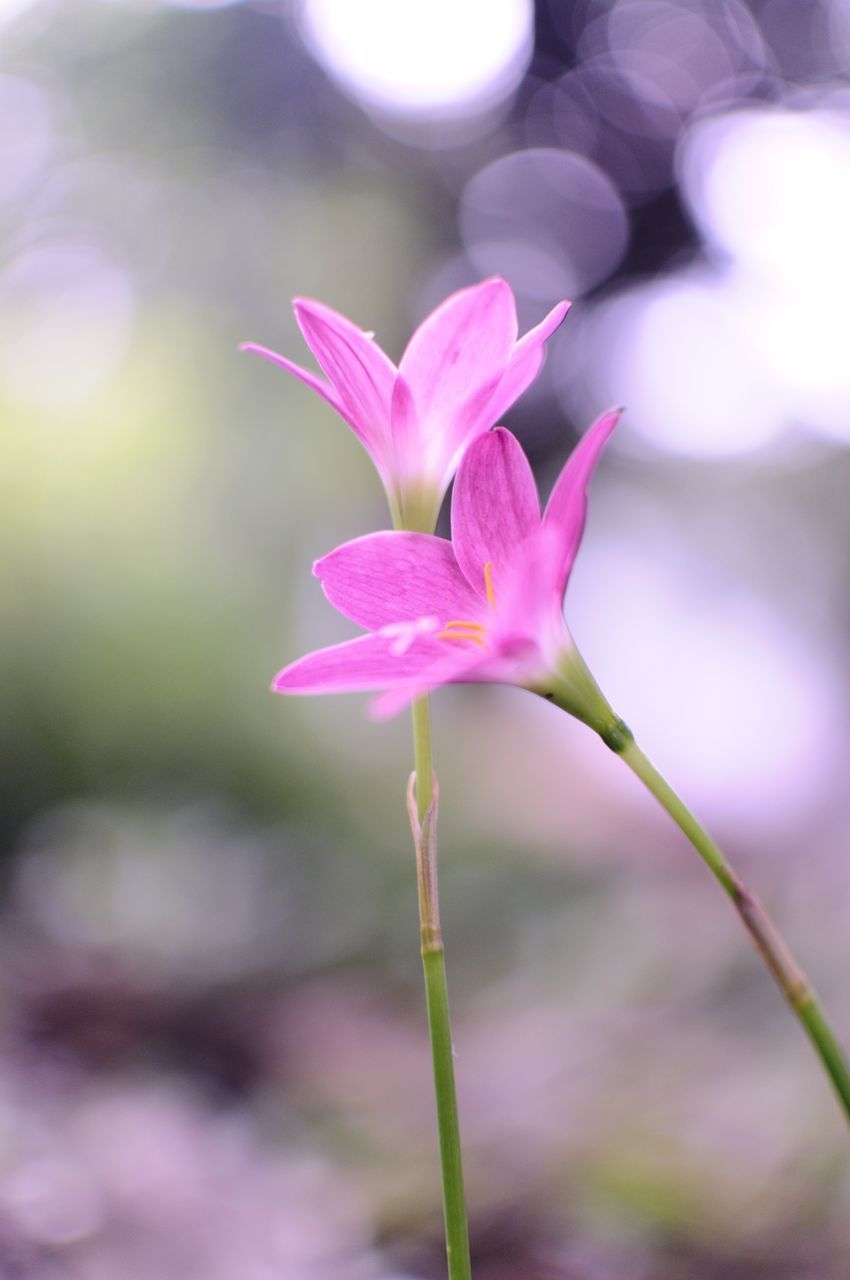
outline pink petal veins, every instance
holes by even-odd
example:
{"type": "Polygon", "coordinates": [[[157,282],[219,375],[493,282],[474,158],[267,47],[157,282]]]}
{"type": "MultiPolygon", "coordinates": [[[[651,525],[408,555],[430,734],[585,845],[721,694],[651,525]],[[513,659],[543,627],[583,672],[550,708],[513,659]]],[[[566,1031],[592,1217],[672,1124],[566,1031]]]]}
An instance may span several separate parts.
{"type": "Polygon", "coordinates": [[[402,653],[393,652],[393,638],[382,635],[366,635],[346,642],[315,651],[284,668],[275,678],[271,687],[278,692],[296,695],[324,694],[379,690],[414,681],[418,674],[443,656],[444,650],[440,643],[424,636],[417,637],[402,653]]]}
{"type": "Polygon", "coordinates": [[[516,550],[502,578],[498,594],[500,629],[505,641],[533,638],[539,653],[550,648],[552,639],[562,640],[564,625],[562,607],[563,592],[556,585],[562,560],[562,551],[557,530],[541,522],[530,535],[516,550]]]}
{"type": "Polygon", "coordinates": [[[411,392],[419,423],[430,432],[440,435],[457,420],[467,402],[484,386],[496,386],[507,366],[516,338],[516,313],[512,291],[504,280],[490,279],[454,294],[426,318],[413,335],[398,367],[411,392]]]}
{"type": "Polygon", "coordinates": [[[572,452],[554,486],[544,514],[544,524],[557,531],[560,554],[553,589],[559,596],[563,596],[585,527],[588,501],[587,494],[588,485],[603,450],[622,414],[621,408],[603,414],[585,434],[572,452]]]}
{"type": "Polygon", "coordinates": [[[483,606],[457,564],[451,543],[444,539],[425,534],[405,532],[380,532],[349,541],[315,563],[314,570],[330,602],[348,618],[372,631],[425,617],[436,617],[442,622],[455,619],[476,619],[483,606]]]}
{"type": "Polygon", "coordinates": [[[448,484],[467,448],[476,437],[491,428],[514,403],[535,378],[543,362],[545,343],[564,318],[570,305],[567,301],[558,304],[540,324],[526,334],[513,348],[506,369],[499,380],[482,384],[464,405],[463,409],[447,432],[444,451],[445,469],[441,478],[444,484],[448,484]]]}
{"type": "Polygon", "coordinates": [[[514,347],[504,374],[488,406],[488,414],[491,423],[498,422],[536,377],[543,362],[546,342],[563,321],[570,307],[570,302],[563,301],[550,311],[543,321],[524,335],[514,347]]]}
{"type": "Polygon", "coordinates": [[[423,438],[412,392],[403,374],[399,372],[394,384],[391,400],[390,418],[394,457],[394,474],[403,486],[407,480],[414,481],[428,475],[430,456],[442,444],[438,434],[431,440],[423,438]]]}
{"type": "Polygon", "coordinates": [[[540,526],[541,518],[536,484],[528,461],[517,439],[503,427],[481,436],[469,447],[460,465],[452,497],[452,541],[458,563],[475,590],[487,599],[484,564],[492,564],[492,580],[498,600],[500,583],[520,544],[540,526]]]}
{"type": "Polygon", "coordinates": [[[363,437],[385,448],[390,448],[390,408],[393,386],[397,372],[393,364],[370,336],[334,310],[312,300],[296,299],[293,304],[296,317],[303,334],[319,364],[332,383],[351,420],[358,424],[363,437]]]}

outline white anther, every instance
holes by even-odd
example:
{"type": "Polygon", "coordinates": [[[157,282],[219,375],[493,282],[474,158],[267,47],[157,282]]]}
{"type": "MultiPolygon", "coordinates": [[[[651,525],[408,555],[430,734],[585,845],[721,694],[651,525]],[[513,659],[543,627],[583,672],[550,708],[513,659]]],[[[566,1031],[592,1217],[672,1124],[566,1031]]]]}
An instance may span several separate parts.
{"type": "Polygon", "coordinates": [[[381,628],[378,634],[392,640],[389,650],[391,656],[401,656],[409,649],[419,635],[430,634],[438,630],[440,625],[437,618],[430,616],[425,616],[414,620],[389,624],[381,628]]]}

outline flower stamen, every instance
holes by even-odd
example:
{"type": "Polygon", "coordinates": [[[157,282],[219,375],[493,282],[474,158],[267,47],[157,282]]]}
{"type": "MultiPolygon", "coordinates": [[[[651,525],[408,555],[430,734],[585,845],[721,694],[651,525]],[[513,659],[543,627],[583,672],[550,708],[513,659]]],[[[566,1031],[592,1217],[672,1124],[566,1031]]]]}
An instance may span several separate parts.
{"type": "Polygon", "coordinates": [[[485,634],[486,630],[483,624],[470,621],[466,622],[458,620],[454,620],[445,624],[445,628],[437,633],[435,638],[440,639],[463,641],[467,640],[482,646],[486,646],[485,634]]]}
{"type": "Polygon", "coordinates": [[[485,581],[486,594],[488,602],[491,608],[495,610],[496,604],[492,575],[493,566],[493,562],[491,561],[485,564],[483,569],[485,581]]]}

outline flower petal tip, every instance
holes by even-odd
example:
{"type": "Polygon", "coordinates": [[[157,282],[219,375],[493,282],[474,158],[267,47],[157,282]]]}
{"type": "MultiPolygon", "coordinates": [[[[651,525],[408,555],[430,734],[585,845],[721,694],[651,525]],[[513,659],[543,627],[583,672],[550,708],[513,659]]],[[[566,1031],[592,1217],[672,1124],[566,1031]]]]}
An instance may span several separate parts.
{"type": "Polygon", "coordinates": [[[370,700],[367,706],[367,715],[373,722],[382,723],[394,718],[403,707],[413,701],[413,696],[404,693],[400,695],[398,691],[388,691],[370,700]]]}
{"type": "Polygon", "coordinates": [[[306,318],[308,322],[326,323],[329,313],[333,314],[331,309],[312,299],[304,297],[295,297],[292,302],[292,308],[297,322],[303,331],[302,320],[306,318]]]}
{"type": "Polygon", "coordinates": [[[606,439],[616,427],[625,412],[625,407],[618,406],[613,408],[606,410],[597,417],[592,425],[584,435],[588,435],[592,432],[597,432],[602,431],[606,439]]]}
{"type": "Polygon", "coordinates": [[[451,298],[463,296],[469,297],[474,296],[479,297],[493,295],[502,295],[510,299],[511,304],[515,304],[514,292],[509,282],[502,277],[494,275],[460,289],[451,298]]]}
{"type": "Polygon", "coordinates": [[[368,718],[375,723],[382,723],[388,720],[390,716],[381,704],[385,700],[381,697],[377,697],[372,699],[368,702],[366,710],[368,718]]]}
{"type": "Polygon", "coordinates": [[[289,670],[297,665],[293,663],[288,667],[281,670],[274,678],[269,687],[271,692],[286,695],[294,696],[311,694],[324,692],[321,688],[315,689],[310,681],[297,678],[292,679],[289,670]]]}
{"type": "Polygon", "coordinates": [[[292,306],[296,319],[300,324],[302,316],[306,316],[309,320],[313,320],[323,324],[333,323],[339,321],[355,329],[360,328],[354,322],[350,321],[328,305],[307,297],[297,297],[292,300],[292,306]]]}

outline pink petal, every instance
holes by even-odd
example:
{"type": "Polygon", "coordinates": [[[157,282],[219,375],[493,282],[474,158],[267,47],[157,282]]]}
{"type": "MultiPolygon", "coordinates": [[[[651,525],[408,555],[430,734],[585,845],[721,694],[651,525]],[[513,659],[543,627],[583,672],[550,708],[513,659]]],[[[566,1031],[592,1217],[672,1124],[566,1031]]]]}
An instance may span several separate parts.
{"type": "Polygon", "coordinates": [[[552,659],[570,642],[560,607],[560,599],[555,603],[551,591],[554,557],[557,553],[557,536],[541,524],[522,546],[506,573],[498,611],[484,649],[472,646],[421,667],[411,681],[395,683],[370,705],[370,712],[376,719],[385,719],[395,714],[417,698],[443,685],[459,683],[492,683],[529,688],[535,688],[550,675],[552,659]]]}
{"type": "Polygon", "coordinates": [[[452,534],[455,556],[466,577],[481,597],[487,598],[484,565],[492,563],[492,580],[498,600],[500,583],[520,544],[541,525],[540,508],[535,481],[528,461],[517,439],[503,427],[483,435],[469,447],[460,465],[452,496],[452,534]]]}
{"type": "Polygon", "coordinates": [[[554,622],[563,627],[562,590],[553,590],[553,584],[559,577],[562,554],[559,530],[540,522],[537,527],[516,550],[504,574],[498,595],[499,623],[499,640],[509,648],[518,646],[522,640],[533,641],[539,649],[544,648],[554,622]]]}
{"type": "Polygon", "coordinates": [[[504,280],[491,279],[452,295],[430,314],[414,333],[398,367],[410,390],[422,430],[441,436],[450,432],[459,419],[463,420],[466,404],[484,391],[491,395],[503,375],[516,339],[516,312],[512,291],[504,280]]]}
{"type": "MultiPolygon", "coordinates": [[[[239,351],[257,354],[291,373],[326,400],[337,413],[348,421],[347,411],[332,385],[309,371],[270,349],[254,343],[248,342],[240,344],[239,351]]],[[[355,423],[349,422],[357,434],[362,435],[355,423]]]]}
{"type": "Polygon", "coordinates": [[[391,432],[393,443],[395,466],[395,474],[402,484],[423,478],[429,474],[430,453],[427,442],[420,438],[419,423],[416,407],[411,390],[403,374],[399,372],[394,384],[391,405],[391,432]]]}
{"type": "Polygon", "coordinates": [[[393,386],[397,372],[393,364],[370,336],[334,310],[312,300],[296,299],[293,304],[296,317],[303,334],[319,364],[334,386],[337,395],[347,411],[346,416],[364,440],[370,442],[372,448],[387,450],[390,445],[390,408],[393,386]]]}
{"type": "Polygon", "coordinates": [[[481,386],[462,407],[454,423],[444,434],[442,442],[442,452],[439,460],[440,466],[435,477],[444,493],[472,442],[491,428],[496,420],[489,410],[496,385],[490,382],[481,386]]]}
{"type": "Polygon", "coordinates": [[[553,489],[544,514],[544,524],[558,531],[560,555],[553,587],[558,596],[563,596],[584,530],[587,510],[587,488],[604,446],[615,428],[623,411],[618,409],[608,412],[598,419],[580,440],[567,461],[553,489]]]}
{"type": "Polygon", "coordinates": [[[370,714],[377,720],[389,719],[408,706],[416,699],[446,684],[486,681],[492,678],[490,655],[482,655],[475,649],[459,649],[458,652],[421,667],[413,680],[396,684],[370,703],[370,714]]]}
{"type": "Polygon", "coordinates": [[[392,638],[379,635],[367,635],[313,652],[284,668],[274,679],[272,687],[277,692],[299,695],[351,692],[362,690],[379,690],[401,683],[410,684],[422,669],[432,665],[444,651],[441,643],[427,637],[417,638],[404,652],[398,652],[392,638]]]}
{"type": "Polygon", "coordinates": [[[458,566],[451,544],[447,540],[421,533],[387,531],[364,536],[344,544],[315,563],[314,571],[331,603],[353,621],[373,631],[389,625],[431,616],[441,625],[450,620],[475,620],[481,613],[481,604],[458,566]]]}
{"type": "Polygon", "coordinates": [[[527,388],[538,374],[545,354],[545,343],[563,321],[570,307],[570,302],[561,301],[546,317],[542,322],[525,334],[515,346],[502,379],[487,409],[489,420],[488,425],[499,422],[503,415],[527,388]]]}

